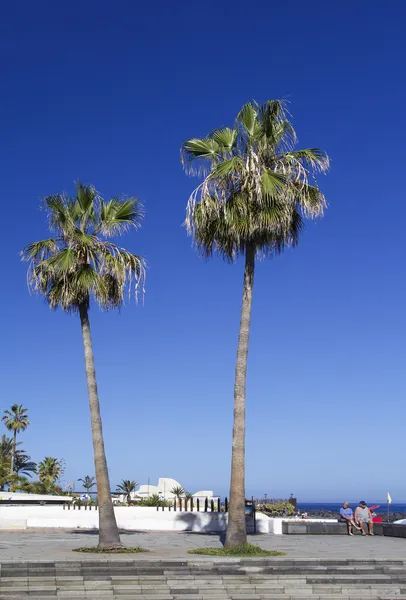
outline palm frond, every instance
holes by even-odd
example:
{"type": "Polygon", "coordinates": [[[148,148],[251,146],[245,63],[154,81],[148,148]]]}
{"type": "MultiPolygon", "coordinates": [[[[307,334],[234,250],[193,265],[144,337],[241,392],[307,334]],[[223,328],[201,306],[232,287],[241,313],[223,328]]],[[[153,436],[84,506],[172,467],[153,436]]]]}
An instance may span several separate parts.
{"type": "Polygon", "coordinates": [[[142,205],[136,198],[122,199],[116,197],[107,202],[102,201],[101,208],[99,228],[96,230],[106,236],[112,236],[125,233],[131,226],[137,229],[140,227],[144,212],[142,205]]]}
{"type": "Polygon", "coordinates": [[[237,173],[245,168],[245,164],[238,155],[234,157],[220,162],[215,165],[211,171],[209,177],[211,179],[220,179],[231,176],[237,173]]]}
{"type": "Polygon", "coordinates": [[[330,165],[329,157],[323,150],[316,148],[309,148],[296,151],[288,152],[279,157],[284,163],[292,165],[299,164],[310,170],[317,172],[323,172],[327,171],[330,165]]]}
{"type": "Polygon", "coordinates": [[[263,197],[267,199],[276,197],[281,194],[284,185],[286,181],[285,177],[283,174],[271,171],[271,170],[264,168],[261,175],[261,181],[262,193],[263,197]]]}
{"type": "Polygon", "coordinates": [[[224,151],[231,151],[235,146],[237,139],[238,135],[238,131],[235,129],[227,128],[223,128],[214,131],[210,134],[210,138],[214,140],[220,149],[224,151]]]}
{"type": "Polygon", "coordinates": [[[182,155],[186,158],[184,159],[192,160],[200,158],[214,158],[218,152],[219,148],[218,143],[214,139],[206,138],[200,139],[194,138],[185,142],[182,147],[182,155]]]}
{"type": "Polygon", "coordinates": [[[245,129],[249,136],[253,136],[256,130],[258,111],[257,107],[251,102],[247,102],[242,108],[238,114],[237,119],[242,125],[245,129]]]}
{"type": "Polygon", "coordinates": [[[47,256],[52,253],[56,251],[57,247],[57,243],[54,238],[50,238],[45,240],[41,240],[27,245],[21,253],[23,260],[27,261],[33,259],[34,261],[38,260],[43,260],[47,256]]]}

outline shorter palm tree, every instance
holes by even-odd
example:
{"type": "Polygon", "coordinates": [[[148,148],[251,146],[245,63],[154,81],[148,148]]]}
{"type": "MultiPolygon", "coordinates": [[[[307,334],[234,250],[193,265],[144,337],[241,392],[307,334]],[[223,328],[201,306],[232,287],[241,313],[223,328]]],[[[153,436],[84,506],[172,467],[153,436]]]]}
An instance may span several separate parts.
{"type": "Polygon", "coordinates": [[[33,473],[37,473],[37,464],[33,461],[29,455],[25,454],[21,451],[17,450],[15,457],[14,467],[14,471],[17,475],[21,475],[31,477],[33,473]]]}
{"type": "Polygon", "coordinates": [[[170,493],[174,495],[177,499],[179,499],[185,496],[185,491],[183,487],[179,485],[175,486],[170,490],[170,493]]]}
{"type": "Polygon", "coordinates": [[[55,490],[56,484],[60,477],[65,471],[65,466],[63,460],[58,459],[53,457],[45,457],[43,461],[38,464],[38,474],[40,482],[45,486],[47,490],[51,492],[55,490]]]}
{"type": "Polygon", "coordinates": [[[10,410],[5,410],[1,420],[5,422],[6,428],[13,433],[13,448],[10,459],[10,472],[14,473],[14,465],[17,443],[17,434],[26,429],[30,423],[27,414],[27,409],[22,406],[24,405],[13,404],[10,410]]]}
{"type": "Polygon", "coordinates": [[[4,490],[7,485],[10,485],[10,491],[13,491],[12,488],[14,484],[18,481],[18,474],[16,471],[18,457],[23,456],[22,450],[16,450],[16,447],[20,446],[22,442],[17,442],[14,446],[14,441],[12,437],[9,437],[3,434],[0,439],[0,490],[4,490]],[[14,472],[10,472],[10,461],[14,451],[15,455],[14,472]]]}
{"type": "Polygon", "coordinates": [[[122,480],[122,481],[118,486],[117,484],[117,489],[116,491],[126,495],[127,503],[131,503],[131,493],[135,491],[136,487],[139,485],[138,482],[129,480],[122,480]]]}
{"type": "Polygon", "coordinates": [[[91,421],[99,511],[99,547],[114,549],[120,547],[121,543],[111,496],[111,489],[103,438],[102,423],[97,385],[89,316],[89,310],[93,301],[105,310],[122,307],[125,295],[143,289],[145,277],[145,259],[109,241],[133,228],[138,229],[144,212],[141,204],[134,198],[113,198],[106,202],[93,186],[84,185],[78,182],[76,189],[76,196],[72,198],[65,194],[52,195],[45,198],[44,204],[48,214],[50,230],[55,234],[50,238],[32,243],[23,248],[22,256],[30,265],[28,275],[29,286],[35,292],[44,296],[50,307],[79,315],[82,334],[91,421]]]}
{"type": "Polygon", "coordinates": [[[87,493],[96,485],[96,481],[95,477],[92,477],[88,475],[87,475],[83,478],[81,478],[77,480],[83,483],[83,487],[86,491],[87,493]]]}

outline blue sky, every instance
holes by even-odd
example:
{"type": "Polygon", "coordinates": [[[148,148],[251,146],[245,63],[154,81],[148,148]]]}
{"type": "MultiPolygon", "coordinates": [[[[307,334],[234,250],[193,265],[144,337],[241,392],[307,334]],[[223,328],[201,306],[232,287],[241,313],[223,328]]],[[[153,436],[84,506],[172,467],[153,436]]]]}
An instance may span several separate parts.
{"type": "Polygon", "coordinates": [[[112,485],[125,478],[154,483],[160,476],[175,477],[189,490],[210,489],[223,495],[228,491],[232,418],[233,384],[243,265],[230,266],[217,259],[206,263],[197,256],[182,225],[186,201],[197,181],[184,175],[178,158],[181,141],[231,123],[243,102],[280,97],[288,99],[301,146],[322,146],[332,158],[331,173],[319,181],[330,205],[324,219],[309,224],[298,248],[257,266],[247,389],[247,495],[296,496],[301,500],[384,499],[388,488],[394,501],[406,500],[404,451],[406,330],[406,287],[404,275],[406,205],[403,189],[406,88],[404,78],[406,5],[399,0],[384,4],[377,0],[337,3],[292,1],[287,5],[265,4],[255,11],[248,2],[148,3],[94,1],[61,3],[23,1],[3,7],[0,32],[2,86],[0,152],[3,222],[0,240],[3,259],[2,330],[0,392],[2,409],[15,402],[28,406],[32,424],[21,440],[36,461],[48,454],[66,459],[66,481],[93,473],[90,429],[79,320],[74,317],[51,312],[40,298],[30,297],[18,252],[26,243],[47,236],[38,200],[46,194],[73,190],[74,179],[92,183],[106,196],[117,194],[138,195],[148,211],[142,230],[122,240],[128,248],[145,256],[149,264],[145,306],[129,305],[118,314],[91,311],[97,372],[112,485]]]}

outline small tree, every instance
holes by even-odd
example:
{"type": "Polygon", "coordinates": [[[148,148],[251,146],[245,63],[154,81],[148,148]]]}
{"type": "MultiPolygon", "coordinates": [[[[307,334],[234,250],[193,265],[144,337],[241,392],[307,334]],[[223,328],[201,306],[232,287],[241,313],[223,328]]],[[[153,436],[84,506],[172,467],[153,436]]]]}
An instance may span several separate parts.
{"type": "Polygon", "coordinates": [[[178,499],[183,498],[185,495],[185,491],[183,487],[179,485],[180,486],[175,486],[169,491],[178,499]]]}
{"type": "Polygon", "coordinates": [[[87,475],[83,478],[81,478],[77,480],[83,483],[83,486],[87,493],[96,485],[96,481],[95,477],[92,477],[88,475],[87,475]]]}
{"type": "Polygon", "coordinates": [[[131,493],[135,491],[136,487],[139,485],[138,482],[129,480],[122,480],[122,482],[117,486],[117,490],[115,491],[125,494],[127,497],[127,503],[129,504],[131,501],[131,493]]]}
{"type": "Polygon", "coordinates": [[[38,464],[38,471],[39,481],[44,485],[45,489],[49,492],[55,492],[56,484],[60,477],[64,472],[65,470],[64,461],[53,457],[45,457],[43,461],[38,464]]]}

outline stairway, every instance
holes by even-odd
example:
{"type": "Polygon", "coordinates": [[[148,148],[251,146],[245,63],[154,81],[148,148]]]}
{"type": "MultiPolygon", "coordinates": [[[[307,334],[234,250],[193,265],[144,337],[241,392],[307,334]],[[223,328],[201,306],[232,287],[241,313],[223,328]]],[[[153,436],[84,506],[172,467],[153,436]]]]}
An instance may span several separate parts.
{"type": "Polygon", "coordinates": [[[90,560],[62,562],[18,562],[1,563],[0,580],[0,600],[20,600],[27,597],[33,600],[79,599],[94,600],[114,599],[127,600],[291,600],[336,600],[392,599],[402,595],[406,599],[406,560],[319,560],[283,559],[229,559],[173,561],[145,560],[90,560]]]}

